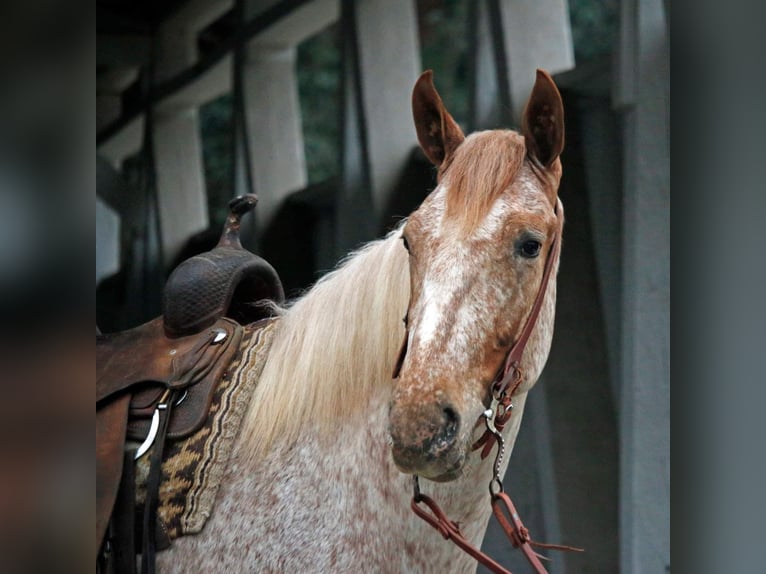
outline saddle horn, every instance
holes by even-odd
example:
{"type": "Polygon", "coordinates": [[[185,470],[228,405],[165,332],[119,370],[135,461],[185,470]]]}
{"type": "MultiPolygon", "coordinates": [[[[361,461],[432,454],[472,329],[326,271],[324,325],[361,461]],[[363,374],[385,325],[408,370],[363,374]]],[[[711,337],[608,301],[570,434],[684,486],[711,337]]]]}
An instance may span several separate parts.
{"type": "Polygon", "coordinates": [[[270,315],[263,307],[256,304],[260,301],[270,300],[280,303],[284,301],[284,291],[276,271],[268,262],[242,247],[240,239],[241,218],[253,210],[258,201],[256,195],[248,194],[234,198],[229,204],[230,212],[218,243],[214,249],[190,258],[179,265],[171,274],[164,289],[163,302],[164,329],[167,336],[178,337],[196,333],[210,326],[221,316],[227,316],[243,324],[252,322],[270,315]]]}

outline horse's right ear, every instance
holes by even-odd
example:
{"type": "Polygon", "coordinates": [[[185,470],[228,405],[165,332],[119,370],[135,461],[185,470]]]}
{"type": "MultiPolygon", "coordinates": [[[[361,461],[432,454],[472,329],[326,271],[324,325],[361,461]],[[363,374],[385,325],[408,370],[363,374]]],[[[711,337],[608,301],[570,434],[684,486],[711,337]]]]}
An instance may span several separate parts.
{"type": "Polygon", "coordinates": [[[463,132],[446,109],[433,83],[433,74],[432,70],[426,70],[418,79],[413,90],[412,99],[413,116],[419,143],[425,154],[434,165],[441,166],[445,160],[449,160],[454,151],[465,138],[463,132]]]}

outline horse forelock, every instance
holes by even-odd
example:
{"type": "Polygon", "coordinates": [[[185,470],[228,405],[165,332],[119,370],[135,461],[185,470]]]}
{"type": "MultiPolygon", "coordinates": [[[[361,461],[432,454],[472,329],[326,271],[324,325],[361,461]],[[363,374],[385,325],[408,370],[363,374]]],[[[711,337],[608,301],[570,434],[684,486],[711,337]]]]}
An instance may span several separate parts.
{"type": "Polygon", "coordinates": [[[443,183],[448,190],[445,216],[456,223],[462,234],[467,234],[474,230],[486,217],[499,196],[509,189],[522,168],[526,154],[526,148],[523,136],[516,132],[508,130],[494,130],[473,133],[456,149],[455,155],[443,176],[443,183]]]}
{"type": "Polygon", "coordinates": [[[392,232],[384,239],[372,242],[347,258],[339,268],[323,277],[307,294],[282,311],[266,365],[254,394],[242,431],[245,451],[250,453],[253,461],[259,460],[272,448],[289,448],[304,433],[325,433],[337,426],[339,421],[363,413],[373,392],[391,382],[391,370],[404,333],[403,318],[409,297],[409,276],[406,252],[402,245],[400,228],[392,232]]]}

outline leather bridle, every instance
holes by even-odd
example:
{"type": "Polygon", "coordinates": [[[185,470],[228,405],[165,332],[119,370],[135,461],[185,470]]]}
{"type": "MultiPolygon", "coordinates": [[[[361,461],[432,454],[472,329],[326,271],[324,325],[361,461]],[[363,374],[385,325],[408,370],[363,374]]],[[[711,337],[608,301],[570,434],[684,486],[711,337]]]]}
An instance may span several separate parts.
{"type": "MultiPolygon", "coordinates": [[[[563,225],[563,207],[558,200],[556,210],[557,226],[547,258],[541,283],[529,314],[519,336],[509,351],[489,389],[490,396],[497,404],[495,410],[487,409],[477,423],[485,422],[486,430],[471,449],[476,450],[481,448],[481,458],[486,459],[496,443],[498,447],[493,467],[493,477],[489,487],[493,513],[514,547],[520,548],[537,574],[548,574],[540,560],[541,556],[534,551],[532,547],[574,551],[582,551],[582,549],[566,546],[540,543],[531,539],[510,498],[503,490],[500,469],[504,451],[503,430],[510,418],[513,409],[512,398],[526,378],[521,366],[522,357],[539,317],[553,270],[559,258],[563,225]]],[[[413,495],[411,506],[414,513],[490,570],[497,574],[512,574],[468,541],[461,532],[458,524],[450,520],[434,500],[420,491],[418,475],[413,475],[413,495]],[[420,507],[422,502],[429,510],[420,507]]],[[[407,352],[409,335],[407,331],[394,368],[393,379],[398,377],[407,352]]]]}
{"type": "MultiPolygon", "coordinates": [[[[518,338],[508,353],[501,369],[489,387],[490,396],[498,403],[495,415],[494,424],[496,430],[501,433],[510,418],[513,406],[511,400],[525,379],[525,375],[521,367],[521,361],[525,350],[539,317],[553,270],[560,254],[561,237],[563,229],[563,208],[559,200],[555,213],[557,217],[557,226],[547,258],[541,283],[526,321],[518,338]]],[[[488,429],[473,446],[473,450],[483,447],[481,455],[482,460],[486,458],[496,441],[495,434],[488,429]]]]}

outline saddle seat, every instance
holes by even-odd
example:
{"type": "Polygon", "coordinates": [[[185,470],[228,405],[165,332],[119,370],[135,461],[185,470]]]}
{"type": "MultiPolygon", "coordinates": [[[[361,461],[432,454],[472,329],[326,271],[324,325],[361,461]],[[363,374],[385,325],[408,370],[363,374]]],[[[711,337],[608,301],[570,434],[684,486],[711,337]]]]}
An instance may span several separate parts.
{"type": "Polygon", "coordinates": [[[117,497],[125,467],[127,441],[152,442],[159,426],[162,430],[156,441],[188,437],[205,423],[216,386],[239,347],[242,336],[242,326],[272,315],[270,302],[284,302],[284,292],[276,271],[266,261],[243,248],[239,238],[241,217],[253,209],[257,201],[255,195],[244,195],[229,202],[230,212],[218,245],[212,250],[186,260],[173,271],[164,288],[162,316],[130,330],[109,334],[97,334],[96,435],[97,472],[97,546],[100,550],[117,497]],[[167,407],[168,397],[173,397],[172,411],[162,426],[157,423],[161,411],[167,407]]]}

